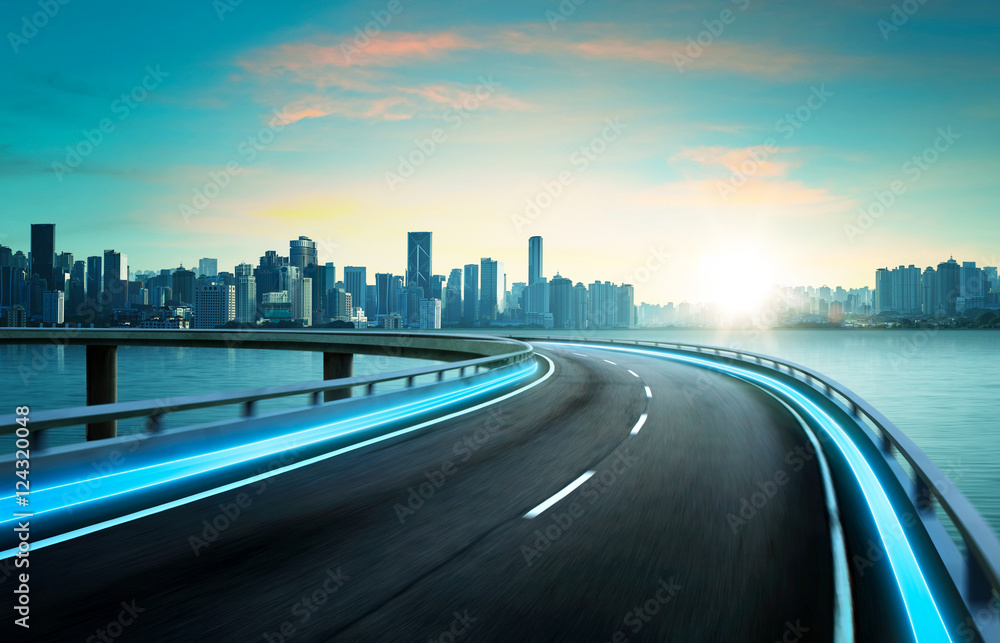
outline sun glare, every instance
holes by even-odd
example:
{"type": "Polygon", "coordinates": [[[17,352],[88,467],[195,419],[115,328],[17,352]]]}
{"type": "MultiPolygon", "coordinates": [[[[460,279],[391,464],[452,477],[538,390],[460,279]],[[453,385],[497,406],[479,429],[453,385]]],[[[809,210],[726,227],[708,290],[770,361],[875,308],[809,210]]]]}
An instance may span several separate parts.
{"type": "Polygon", "coordinates": [[[763,303],[772,283],[773,271],[759,252],[743,251],[722,251],[704,255],[699,262],[699,271],[702,276],[704,292],[709,293],[708,299],[716,304],[721,310],[733,313],[746,313],[754,311],[763,303]]]}

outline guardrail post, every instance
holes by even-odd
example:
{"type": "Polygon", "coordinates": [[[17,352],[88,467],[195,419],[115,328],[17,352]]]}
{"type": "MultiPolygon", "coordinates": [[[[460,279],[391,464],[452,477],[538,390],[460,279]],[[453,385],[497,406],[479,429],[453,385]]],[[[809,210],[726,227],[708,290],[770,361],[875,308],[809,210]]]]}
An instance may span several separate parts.
{"type": "Polygon", "coordinates": [[[889,437],[888,433],[880,430],[881,434],[882,450],[887,454],[892,455],[893,446],[892,442],[889,437]]]}
{"type": "MultiPolygon", "coordinates": [[[[87,405],[113,404],[117,402],[117,345],[86,345],[86,389],[87,405]]],[[[115,437],[117,433],[117,420],[107,420],[88,424],[86,430],[86,437],[88,441],[115,437]]]]}
{"type": "Polygon", "coordinates": [[[244,417],[250,417],[254,415],[254,411],[255,401],[251,400],[244,403],[244,407],[243,414],[244,417]]]}
{"type": "MultiPolygon", "coordinates": [[[[353,355],[349,353],[342,353],[324,352],[323,365],[323,379],[326,380],[346,378],[352,376],[353,366],[353,355]]],[[[329,401],[351,397],[351,388],[344,388],[342,389],[329,390],[324,392],[324,400],[329,401]]]]}
{"type": "Polygon", "coordinates": [[[922,476],[917,473],[915,481],[915,488],[916,500],[915,504],[918,510],[923,511],[928,511],[933,512],[933,507],[934,495],[931,489],[925,482],[922,476]]]}

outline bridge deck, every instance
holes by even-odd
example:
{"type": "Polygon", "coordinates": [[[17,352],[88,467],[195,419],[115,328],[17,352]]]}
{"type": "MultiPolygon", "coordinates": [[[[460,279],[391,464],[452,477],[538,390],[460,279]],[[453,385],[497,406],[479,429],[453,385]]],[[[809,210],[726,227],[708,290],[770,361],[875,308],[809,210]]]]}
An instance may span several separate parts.
{"type": "Polygon", "coordinates": [[[553,358],[557,375],[526,392],[439,425],[396,445],[358,450],[256,484],[41,550],[32,559],[34,638],[56,640],[67,633],[93,633],[119,617],[123,601],[142,610],[121,640],[453,640],[482,641],[792,640],[808,630],[808,640],[831,640],[834,601],[830,539],[819,466],[800,427],[784,407],[753,387],[720,375],[652,358],[587,349],[547,347],[539,352],[553,358]],[[594,475],[532,519],[523,517],[588,472],[594,475]],[[232,515],[240,493],[245,493],[239,517],[223,520],[222,503],[232,515]],[[203,521],[228,525],[213,537],[203,521]],[[191,536],[206,542],[194,555],[191,536]]]}

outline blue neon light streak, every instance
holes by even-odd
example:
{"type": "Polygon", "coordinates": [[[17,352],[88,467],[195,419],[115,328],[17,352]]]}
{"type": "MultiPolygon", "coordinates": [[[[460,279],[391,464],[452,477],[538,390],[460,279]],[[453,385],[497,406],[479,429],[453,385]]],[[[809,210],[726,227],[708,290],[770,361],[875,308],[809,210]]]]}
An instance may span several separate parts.
{"type": "MultiPolygon", "coordinates": [[[[381,425],[406,419],[431,410],[455,405],[463,401],[483,396],[533,375],[538,369],[538,364],[533,362],[514,372],[458,390],[368,413],[254,442],[109,474],[90,477],[31,491],[32,520],[43,514],[97,501],[199,475],[251,460],[257,459],[356,433],[371,430],[381,425]],[[97,480],[110,483],[109,493],[64,505],[57,505],[57,489],[97,480]]],[[[131,520],[218,493],[226,489],[235,488],[383,439],[387,437],[383,435],[262,474],[132,514],[127,518],[131,520]]],[[[31,544],[33,549],[70,539],[58,536],[31,544]]],[[[16,548],[0,552],[0,560],[17,554],[16,548]]],[[[117,524],[118,518],[102,523],[101,529],[117,524]]],[[[415,426],[388,434],[389,436],[405,433],[415,426]]],[[[13,518],[0,523],[16,522],[24,518],[13,518]]],[[[0,500],[13,500],[14,496],[6,496],[0,500]]]]}

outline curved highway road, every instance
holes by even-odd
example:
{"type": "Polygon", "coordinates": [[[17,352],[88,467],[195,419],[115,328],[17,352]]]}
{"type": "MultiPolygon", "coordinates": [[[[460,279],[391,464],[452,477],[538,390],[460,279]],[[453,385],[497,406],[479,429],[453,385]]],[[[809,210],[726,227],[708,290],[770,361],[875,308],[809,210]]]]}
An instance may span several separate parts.
{"type": "Polygon", "coordinates": [[[820,468],[806,435],[786,408],[752,386],[712,372],[645,356],[543,343],[538,352],[551,360],[555,374],[531,389],[391,444],[372,445],[238,489],[31,553],[32,640],[131,641],[599,641],[832,641],[834,596],[831,545],[820,468]]]}

